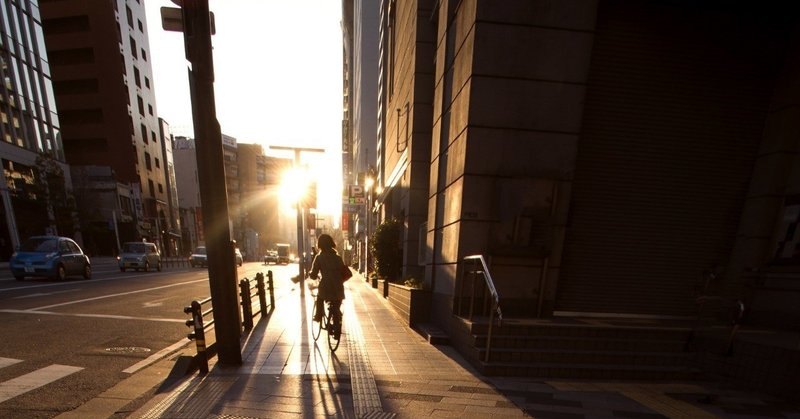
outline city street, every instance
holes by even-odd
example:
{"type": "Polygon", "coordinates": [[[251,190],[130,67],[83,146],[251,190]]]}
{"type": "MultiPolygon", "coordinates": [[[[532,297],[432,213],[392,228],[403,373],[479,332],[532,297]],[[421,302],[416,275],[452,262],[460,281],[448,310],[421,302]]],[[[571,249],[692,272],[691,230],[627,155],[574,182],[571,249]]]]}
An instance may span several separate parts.
{"type": "MultiPolygon", "coordinates": [[[[112,258],[94,260],[94,272],[91,280],[73,276],[63,282],[42,278],[29,278],[22,282],[16,281],[6,269],[0,275],[0,339],[3,343],[0,347],[0,417],[29,418],[49,418],[73,409],[179,347],[187,343],[186,335],[190,330],[183,324],[187,318],[182,309],[194,299],[209,297],[207,270],[199,268],[167,267],[161,272],[120,272],[112,258]]],[[[238,268],[239,279],[255,277],[256,273],[272,270],[277,279],[296,274],[297,265],[280,266],[249,262],[238,268]]]]}

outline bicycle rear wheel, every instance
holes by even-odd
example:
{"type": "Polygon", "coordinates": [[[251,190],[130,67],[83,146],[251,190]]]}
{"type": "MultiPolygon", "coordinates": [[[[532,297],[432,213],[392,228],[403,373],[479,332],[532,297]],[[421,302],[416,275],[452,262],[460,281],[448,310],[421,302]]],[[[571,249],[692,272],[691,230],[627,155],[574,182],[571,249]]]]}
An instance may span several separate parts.
{"type": "Polygon", "coordinates": [[[337,325],[334,324],[333,315],[329,312],[326,317],[328,342],[331,352],[335,352],[339,345],[341,336],[341,317],[339,320],[339,324],[337,325]]]}
{"type": "Polygon", "coordinates": [[[312,314],[312,336],[315,342],[317,341],[321,333],[322,326],[326,321],[325,317],[320,321],[315,321],[314,318],[317,314],[317,306],[316,301],[313,305],[312,314]]]}

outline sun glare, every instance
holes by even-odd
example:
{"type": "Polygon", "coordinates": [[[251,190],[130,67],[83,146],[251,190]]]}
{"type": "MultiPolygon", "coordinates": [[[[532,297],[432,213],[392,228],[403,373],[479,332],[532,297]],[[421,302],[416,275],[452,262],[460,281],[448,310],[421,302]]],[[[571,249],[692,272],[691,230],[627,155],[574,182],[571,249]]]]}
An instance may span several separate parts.
{"type": "Polygon", "coordinates": [[[303,194],[307,188],[309,181],[308,174],[306,171],[296,168],[292,168],[283,173],[279,192],[279,196],[282,208],[289,212],[293,212],[297,201],[303,194]]]}

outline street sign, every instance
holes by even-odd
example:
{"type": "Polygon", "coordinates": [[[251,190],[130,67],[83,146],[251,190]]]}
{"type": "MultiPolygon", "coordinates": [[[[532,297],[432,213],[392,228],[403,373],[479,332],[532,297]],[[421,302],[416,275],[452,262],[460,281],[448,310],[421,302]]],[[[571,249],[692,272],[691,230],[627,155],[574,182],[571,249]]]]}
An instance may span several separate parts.
{"type": "MultiPolygon", "coordinates": [[[[166,31],[184,32],[184,27],[182,13],[182,9],[173,7],[161,7],[162,28],[166,31]]],[[[210,12],[211,35],[215,35],[215,22],[214,13],[210,12]]]]}
{"type": "Polygon", "coordinates": [[[344,197],[343,200],[343,204],[362,205],[366,204],[366,199],[362,197],[344,197]]]}
{"type": "Polygon", "coordinates": [[[362,204],[343,204],[342,209],[344,212],[357,213],[361,211],[364,208],[362,204]]]}

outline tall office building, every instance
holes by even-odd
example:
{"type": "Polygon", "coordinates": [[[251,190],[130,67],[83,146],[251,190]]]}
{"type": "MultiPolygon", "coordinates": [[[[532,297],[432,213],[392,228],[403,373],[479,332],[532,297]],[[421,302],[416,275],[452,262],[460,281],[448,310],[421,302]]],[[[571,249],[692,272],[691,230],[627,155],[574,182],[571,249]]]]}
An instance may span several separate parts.
{"type": "Polygon", "coordinates": [[[0,68],[4,82],[0,88],[0,154],[4,175],[0,179],[0,194],[2,201],[0,208],[0,259],[6,260],[17,243],[29,235],[51,233],[74,235],[72,216],[67,192],[71,183],[68,169],[64,162],[59,126],[38,6],[35,1],[2,1],[0,6],[0,68]],[[44,167],[44,161],[36,159],[43,155],[49,155],[52,170],[64,173],[57,182],[64,188],[59,188],[60,196],[53,196],[57,191],[42,191],[40,182],[44,180],[39,169],[44,167]]]}
{"type": "MultiPolygon", "coordinates": [[[[133,237],[121,237],[122,241],[145,239],[160,242],[165,231],[162,227],[176,225],[169,208],[168,177],[164,168],[172,164],[165,159],[161,143],[167,139],[161,134],[156,108],[144,6],[141,0],[61,0],[41,2],[42,25],[53,74],[55,98],[59,107],[65,156],[71,166],[108,166],[115,181],[129,185],[134,191],[132,226],[133,237]]],[[[109,224],[120,207],[102,208],[100,218],[109,224]]],[[[109,235],[98,233],[91,238],[103,249],[109,235]]],[[[75,185],[76,189],[87,185],[75,185]]]]}

